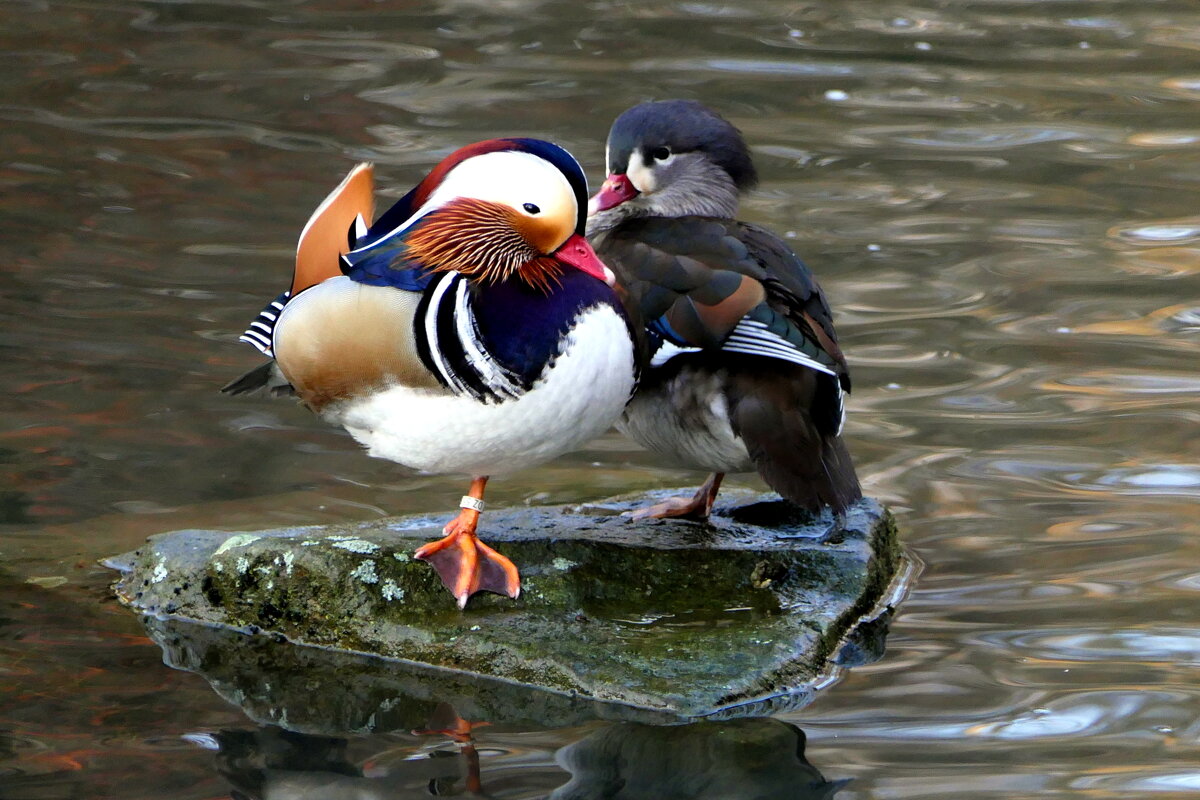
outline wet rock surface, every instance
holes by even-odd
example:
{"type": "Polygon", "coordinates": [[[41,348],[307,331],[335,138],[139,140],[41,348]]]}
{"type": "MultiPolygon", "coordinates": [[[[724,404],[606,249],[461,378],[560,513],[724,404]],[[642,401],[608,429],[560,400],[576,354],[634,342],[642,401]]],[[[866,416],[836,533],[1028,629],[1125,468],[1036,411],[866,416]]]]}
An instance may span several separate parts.
{"type": "MultiPolygon", "coordinates": [[[[495,685],[520,685],[575,699],[538,715],[574,717],[578,701],[620,704],[679,718],[702,716],[802,692],[826,673],[841,644],[891,595],[902,558],[891,516],[873,500],[860,501],[840,520],[795,513],[783,504],[743,494],[740,506],[719,508],[709,525],[676,521],[633,521],[619,512],[659,498],[645,495],[581,507],[516,508],[487,513],[480,531],[484,539],[510,557],[522,569],[523,591],[519,600],[477,594],[461,612],[429,566],[410,557],[418,546],[439,536],[444,517],[397,518],[350,525],[283,529],[245,533],[187,530],[153,536],[142,548],[107,562],[123,573],[115,588],[123,602],[162,621],[203,623],[301,644],[374,655],[494,679],[495,685]]],[[[212,643],[177,650],[182,661],[195,657],[212,643]]]]}

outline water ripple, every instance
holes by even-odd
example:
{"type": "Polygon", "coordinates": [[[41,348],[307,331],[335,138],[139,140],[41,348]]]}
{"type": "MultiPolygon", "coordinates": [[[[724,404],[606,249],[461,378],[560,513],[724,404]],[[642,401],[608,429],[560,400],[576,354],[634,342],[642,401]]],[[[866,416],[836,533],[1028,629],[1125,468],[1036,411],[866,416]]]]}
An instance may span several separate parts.
{"type": "Polygon", "coordinates": [[[1080,692],[1049,704],[1045,707],[1019,713],[1011,718],[976,726],[969,732],[973,735],[1003,739],[1033,739],[1037,740],[1100,734],[1162,702],[1170,696],[1166,693],[1100,691],[1096,692],[1080,692]]]}
{"type": "Polygon", "coordinates": [[[720,58],[701,58],[651,58],[637,60],[623,67],[636,72],[649,73],[686,73],[713,72],[739,75],[776,76],[795,79],[859,78],[886,77],[893,79],[903,78],[915,82],[933,81],[936,74],[928,70],[908,65],[872,65],[868,63],[823,62],[815,60],[783,60],[720,58]]]}
{"type": "Polygon", "coordinates": [[[1189,771],[1173,768],[1143,769],[1126,769],[1116,774],[1091,775],[1074,778],[1067,783],[1071,789],[1091,793],[1102,792],[1110,796],[1127,797],[1133,792],[1151,792],[1158,796],[1167,793],[1174,795],[1178,793],[1186,793],[1190,796],[1200,792],[1200,771],[1189,771]]]}
{"type": "Polygon", "coordinates": [[[857,108],[908,111],[941,111],[962,112],[991,111],[1013,108],[1013,104],[1003,98],[979,94],[953,94],[934,92],[924,88],[905,87],[887,90],[867,88],[839,92],[831,96],[832,89],[826,93],[826,99],[857,108]]]}
{"type": "Polygon", "coordinates": [[[996,632],[981,634],[979,639],[992,645],[1018,650],[1025,656],[1050,661],[1103,662],[1113,661],[1146,663],[1159,662],[1175,665],[1200,665],[1200,628],[1143,628],[1136,630],[1084,629],[1074,627],[1063,631],[1049,629],[1015,632],[996,632]]]}
{"type": "Polygon", "coordinates": [[[305,55],[326,58],[383,62],[397,62],[433,60],[441,57],[441,53],[435,48],[389,41],[342,38],[332,36],[324,39],[282,39],[272,42],[270,46],[277,49],[300,53],[305,55]]]}
{"type": "Polygon", "coordinates": [[[221,139],[241,139],[281,150],[339,152],[342,146],[331,139],[303,133],[274,130],[254,124],[228,120],[181,117],[106,117],[92,118],[72,117],[43,109],[0,105],[0,118],[13,121],[34,122],[90,135],[118,138],[159,140],[216,138],[221,139]]]}
{"type": "Polygon", "coordinates": [[[874,127],[861,131],[860,135],[870,137],[878,143],[890,142],[919,147],[943,150],[993,151],[1005,150],[1039,144],[1100,140],[1113,137],[1116,130],[1107,127],[1078,125],[1049,125],[1039,126],[1011,123],[985,126],[933,127],[908,126],[874,127]]]}
{"type": "Polygon", "coordinates": [[[1122,242],[1143,246],[1157,246],[1163,244],[1178,245],[1200,241],[1200,218],[1169,219],[1151,223],[1141,222],[1118,225],[1109,229],[1108,236],[1122,242]]]}
{"type": "Polygon", "coordinates": [[[1122,468],[1109,471],[1099,476],[1096,480],[1097,485],[1119,488],[1131,487],[1130,491],[1148,494],[1191,495],[1200,496],[1200,465],[1192,464],[1159,464],[1145,466],[1138,468],[1122,468]]]}
{"type": "MultiPolygon", "coordinates": [[[[979,479],[1005,477],[1031,482],[1046,489],[1055,488],[1108,494],[1112,493],[1139,496],[1200,496],[1200,465],[1163,463],[1134,466],[1116,466],[1094,461],[1069,461],[1072,455],[1080,455],[1069,450],[1033,446],[1019,449],[1013,447],[1008,452],[969,459],[952,468],[952,472],[960,476],[979,479]]],[[[1099,453],[1087,453],[1095,458],[1099,453]]]]}
{"type": "Polygon", "coordinates": [[[0,53],[0,59],[9,64],[8,69],[16,70],[23,69],[53,67],[71,63],[78,59],[75,55],[68,53],[39,50],[5,50],[0,53]]]}
{"type": "Polygon", "coordinates": [[[1048,391],[1062,391],[1089,395],[1094,394],[1114,399],[1131,396],[1164,396],[1181,395],[1188,400],[1200,393],[1200,376],[1159,372],[1154,374],[1111,369],[1095,369],[1059,377],[1040,383],[1039,388],[1048,391]]]}

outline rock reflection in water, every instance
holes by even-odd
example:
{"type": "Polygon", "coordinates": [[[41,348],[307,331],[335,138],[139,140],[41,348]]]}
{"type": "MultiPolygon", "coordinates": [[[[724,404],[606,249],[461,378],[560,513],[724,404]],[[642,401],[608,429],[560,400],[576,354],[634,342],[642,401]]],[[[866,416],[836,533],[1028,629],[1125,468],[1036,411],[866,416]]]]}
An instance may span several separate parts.
{"type": "Polygon", "coordinates": [[[519,761],[530,778],[528,758],[509,749],[513,731],[532,731],[609,722],[553,753],[538,758],[547,800],[637,800],[655,798],[744,800],[776,798],[803,800],[832,797],[842,784],[828,781],[804,758],[805,736],[796,726],[763,716],[689,722],[644,709],[595,702],[514,685],[376,659],[289,645],[271,638],[165,620],[146,619],[148,634],[163,647],[166,664],[201,674],[219,695],[241,708],[259,727],[190,733],[185,738],[196,745],[216,751],[216,768],[232,786],[234,800],[337,800],[459,795],[492,797],[488,780],[504,786],[510,761],[519,761]]]}
{"type": "MultiPolygon", "coordinates": [[[[833,797],[846,781],[828,781],[804,756],[805,735],[797,726],[771,718],[748,718],[718,722],[701,722],[678,726],[656,726],[637,723],[612,723],[559,750],[554,761],[570,774],[569,780],[549,793],[548,800],[816,800],[833,797]]],[[[349,739],[291,732],[273,725],[254,729],[190,735],[191,742],[217,750],[216,769],[233,786],[233,800],[368,800],[403,797],[464,795],[490,797],[488,771],[483,766],[472,735],[454,736],[456,749],[435,749],[422,756],[355,765],[348,755],[349,739]]]]}
{"type": "Polygon", "coordinates": [[[601,719],[673,724],[682,720],[676,715],[534,689],[514,683],[384,659],[291,644],[275,638],[169,620],[146,618],[147,633],[163,648],[165,664],[201,675],[218,695],[239,708],[254,722],[311,734],[383,734],[429,728],[442,703],[450,705],[465,718],[509,725],[520,729],[561,728],[601,719]]]}

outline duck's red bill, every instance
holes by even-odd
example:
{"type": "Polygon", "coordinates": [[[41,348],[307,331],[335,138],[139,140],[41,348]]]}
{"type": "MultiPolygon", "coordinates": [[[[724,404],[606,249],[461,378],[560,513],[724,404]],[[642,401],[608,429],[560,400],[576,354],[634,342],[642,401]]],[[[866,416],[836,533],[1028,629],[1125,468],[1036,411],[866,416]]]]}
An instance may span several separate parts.
{"type": "Polygon", "coordinates": [[[610,286],[615,285],[615,277],[613,273],[599,258],[593,249],[583,236],[574,233],[553,255],[556,260],[572,266],[605,282],[610,286]]]}
{"type": "Polygon", "coordinates": [[[603,184],[599,192],[589,200],[589,215],[612,208],[637,196],[639,193],[627,176],[623,174],[611,174],[603,184]]]}

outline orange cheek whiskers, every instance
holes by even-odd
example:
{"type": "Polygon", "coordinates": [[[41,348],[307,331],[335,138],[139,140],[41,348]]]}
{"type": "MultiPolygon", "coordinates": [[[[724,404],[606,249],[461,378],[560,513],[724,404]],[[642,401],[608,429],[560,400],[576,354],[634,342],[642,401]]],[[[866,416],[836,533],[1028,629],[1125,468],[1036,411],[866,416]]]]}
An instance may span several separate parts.
{"type": "Polygon", "coordinates": [[[514,212],[500,204],[471,199],[461,199],[431,213],[406,238],[406,260],[414,260],[434,271],[457,271],[467,276],[492,282],[501,280],[518,270],[525,274],[522,266],[528,262],[541,260],[516,227],[518,221],[514,212]]]}
{"type": "Polygon", "coordinates": [[[554,287],[561,286],[562,265],[555,259],[551,257],[538,257],[521,265],[519,272],[523,280],[532,287],[541,291],[546,294],[550,293],[554,287]]]}

